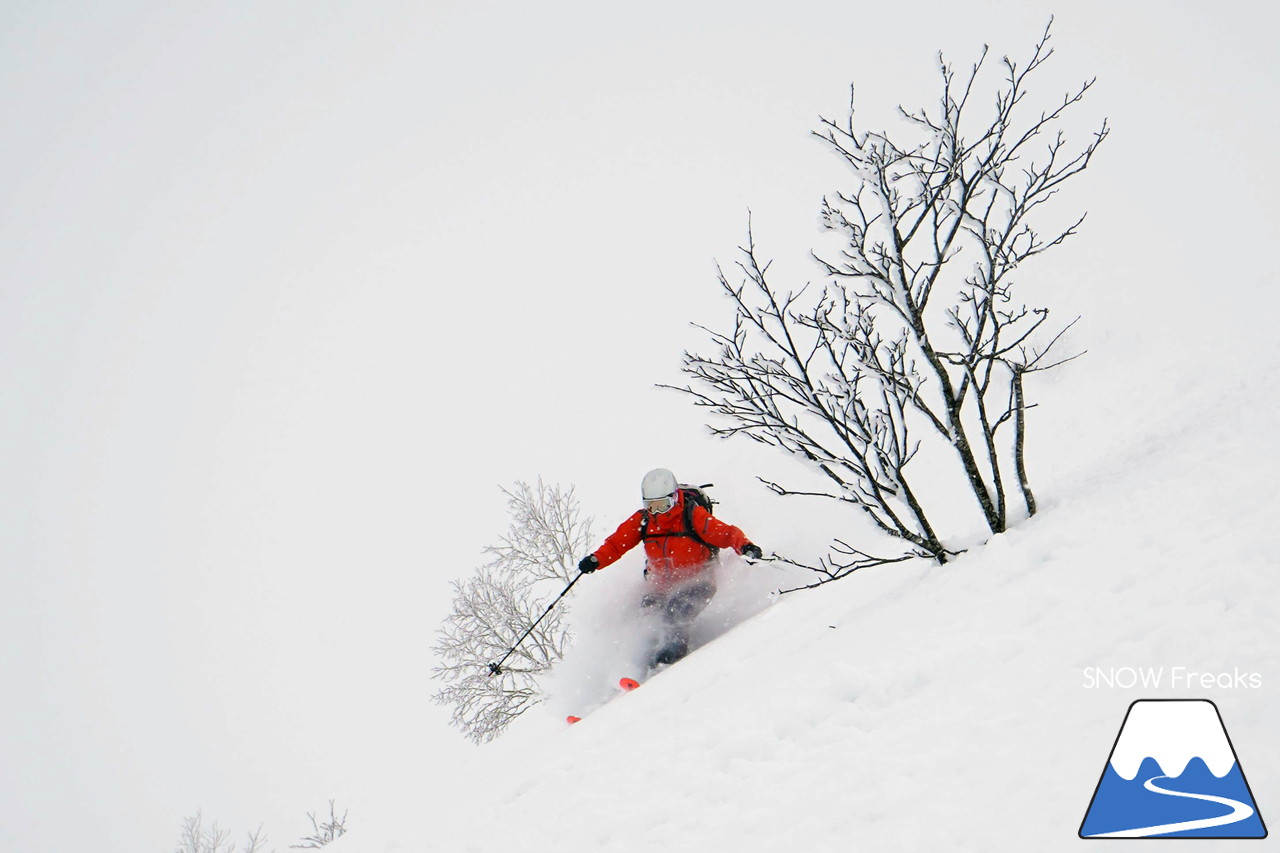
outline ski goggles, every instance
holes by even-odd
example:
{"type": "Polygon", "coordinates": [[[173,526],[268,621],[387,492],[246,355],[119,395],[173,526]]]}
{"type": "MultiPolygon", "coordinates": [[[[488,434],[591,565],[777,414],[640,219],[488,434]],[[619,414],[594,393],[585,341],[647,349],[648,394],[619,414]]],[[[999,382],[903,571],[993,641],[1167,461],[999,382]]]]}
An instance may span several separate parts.
{"type": "Polygon", "coordinates": [[[676,501],[675,495],[671,494],[655,499],[647,499],[643,502],[645,510],[651,514],[658,515],[662,514],[672,509],[676,501]]]}

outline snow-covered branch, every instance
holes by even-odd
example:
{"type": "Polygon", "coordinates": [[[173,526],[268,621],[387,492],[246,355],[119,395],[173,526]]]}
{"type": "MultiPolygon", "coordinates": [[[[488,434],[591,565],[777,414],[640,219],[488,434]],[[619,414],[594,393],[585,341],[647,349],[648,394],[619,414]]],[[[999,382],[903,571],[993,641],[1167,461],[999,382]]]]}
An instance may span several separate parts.
{"type": "Polygon", "coordinates": [[[453,706],[452,722],[477,744],[497,737],[511,721],[542,700],[538,678],[562,658],[570,635],[565,619],[568,609],[563,603],[546,615],[517,647],[516,642],[534,625],[566,581],[577,575],[575,556],[587,552],[592,538],[589,519],[582,519],[573,489],[546,485],[540,480],[533,486],[519,481],[512,490],[504,489],[512,522],[499,543],[484,550],[492,558],[467,580],[454,582],[453,608],[438,631],[435,651],[441,660],[433,675],[447,684],[434,697],[437,703],[453,706]],[[514,648],[512,655],[496,674],[488,666],[514,648]]]}
{"type": "MultiPolygon", "coordinates": [[[[951,552],[935,531],[927,508],[940,498],[922,491],[921,458],[932,459],[927,480],[939,478],[937,445],[953,457],[982,524],[992,533],[1004,530],[1013,516],[1007,483],[1010,455],[1027,514],[1036,512],[1025,467],[1025,376],[1062,365],[1080,354],[1050,355],[1074,323],[1054,327],[1048,308],[1028,306],[1017,294],[1015,272],[1078,233],[1085,216],[1072,217],[1069,227],[1049,230],[1039,218],[1066,182],[1084,172],[1111,131],[1105,119],[1081,146],[1072,147],[1069,120],[1095,84],[1092,79],[1040,109],[1032,105],[1031,84],[1052,55],[1052,19],[1023,63],[1006,57],[992,67],[1001,77],[985,116],[979,106],[989,49],[962,73],[939,56],[940,95],[934,108],[899,109],[912,133],[901,139],[860,125],[852,101],[844,120],[822,119],[814,135],[850,169],[850,186],[826,196],[819,211],[824,229],[838,236],[839,245],[813,254],[826,278],[825,288],[780,286],[759,253],[751,227],[736,266],[741,276],[733,281],[721,269],[718,280],[734,311],[728,332],[707,331],[715,348],[712,354],[685,353],[684,370],[692,382],[678,389],[715,416],[711,429],[718,437],[744,436],[799,458],[829,482],[827,489],[767,483],[777,495],[818,495],[858,507],[879,532],[906,542],[909,554],[923,553],[943,562],[951,552]],[[998,430],[1014,423],[1012,441],[998,430]]],[[[842,576],[843,557],[832,556],[830,575],[842,576]]],[[[866,556],[855,549],[844,555],[855,565],[866,556]]]]}

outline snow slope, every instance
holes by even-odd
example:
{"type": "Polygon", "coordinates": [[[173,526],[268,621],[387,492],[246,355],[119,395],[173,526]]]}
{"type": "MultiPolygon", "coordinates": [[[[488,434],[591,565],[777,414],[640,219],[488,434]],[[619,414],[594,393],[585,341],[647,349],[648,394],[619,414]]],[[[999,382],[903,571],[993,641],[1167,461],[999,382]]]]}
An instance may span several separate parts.
{"type": "MultiPolygon", "coordinates": [[[[1273,726],[1277,677],[1276,464],[1268,447],[1278,414],[1275,395],[1213,370],[1209,351],[1187,351],[1182,364],[1154,363],[1155,337],[1138,346],[1084,370],[1074,403],[1093,406],[1091,419],[1061,419],[1039,435],[1083,456],[1044,461],[1041,514],[945,567],[920,564],[871,569],[817,592],[791,594],[575,727],[564,727],[557,708],[534,711],[494,748],[478,749],[471,775],[456,779],[455,800],[425,799],[413,788],[329,849],[336,853],[392,851],[873,850],[1076,850],[1078,828],[1130,701],[1152,697],[1210,698],[1217,702],[1265,821],[1280,804],[1280,741],[1273,726]],[[1085,667],[1163,669],[1160,687],[1109,688],[1085,678],[1085,667]],[[1256,672],[1258,687],[1171,683],[1174,666],[1184,673],[1256,672]]],[[[1272,368],[1277,358],[1261,324],[1239,318],[1241,336],[1231,344],[1243,363],[1272,368]]]]}
{"type": "MultiPolygon", "coordinates": [[[[1260,671],[1260,690],[1155,690],[1217,698],[1264,816],[1274,817],[1276,752],[1264,712],[1274,707],[1275,393],[1276,242],[1280,234],[1280,79],[1273,56],[1279,6],[1259,0],[956,4],[467,2],[393,3],[69,3],[4,3],[0,100],[6,107],[0,332],[0,758],[0,851],[164,852],[196,809],[238,832],[263,824],[278,850],[311,829],[302,817],[332,798],[352,813],[346,850],[542,848],[726,846],[903,849],[950,833],[945,846],[1042,848],[1069,844],[1129,700],[1149,691],[1086,688],[1082,665],[1260,671]],[[723,327],[711,259],[730,267],[751,215],[759,245],[808,281],[821,194],[850,188],[843,168],[807,136],[821,114],[838,119],[853,82],[869,126],[894,131],[896,106],[933,103],[938,49],[963,68],[984,44],[1020,57],[1056,9],[1059,53],[1034,99],[1046,103],[1096,73],[1079,134],[1109,115],[1117,131],[1053,216],[1090,212],[1079,237],[1028,268],[1029,299],[1052,298],[1090,356],[1037,383],[1030,466],[1044,514],[946,570],[901,566],[783,601],[571,731],[549,705],[491,748],[472,749],[430,704],[431,634],[446,610],[450,580],[473,568],[506,524],[498,485],[537,477],[578,485],[586,514],[615,523],[645,468],[663,464],[719,484],[726,515],[783,553],[823,541],[829,529],[750,490],[761,467],[738,445],[707,441],[692,406],[651,386],[679,381],[679,353],[706,343],[688,322],[723,327]]],[[[626,574],[604,572],[573,594],[625,592],[626,574]]],[[[598,691],[619,663],[595,658],[598,691]]],[[[581,648],[610,647],[583,631],[581,648]]]]}

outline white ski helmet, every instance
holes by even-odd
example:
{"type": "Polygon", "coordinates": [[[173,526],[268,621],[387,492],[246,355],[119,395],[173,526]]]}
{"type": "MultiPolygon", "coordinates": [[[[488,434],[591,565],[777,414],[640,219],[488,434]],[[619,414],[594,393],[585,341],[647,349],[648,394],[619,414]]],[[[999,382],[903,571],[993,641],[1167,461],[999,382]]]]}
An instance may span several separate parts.
{"type": "Polygon", "coordinates": [[[642,498],[645,509],[654,514],[660,514],[671,509],[675,503],[675,497],[678,487],[677,481],[674,475],[670,470],[663,468],[658,468],[647,473],[642,480],[642,498]]]}

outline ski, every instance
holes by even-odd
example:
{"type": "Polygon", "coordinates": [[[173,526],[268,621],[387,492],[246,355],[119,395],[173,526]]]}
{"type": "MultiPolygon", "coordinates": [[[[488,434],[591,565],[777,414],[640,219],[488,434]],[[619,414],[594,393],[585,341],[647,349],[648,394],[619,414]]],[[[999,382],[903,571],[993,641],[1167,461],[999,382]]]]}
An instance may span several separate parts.
{"type": "MultiPolygon", "coordinates": [[[[640,682],[635,679],[628,677],[623,677],[618,681],[619,686],[624,693],[633,691],[640,686],[640,682]]],[[[571,725],[581,721],[582,717],[572,715],[566,716],[566,722],[571,725]]]]}

